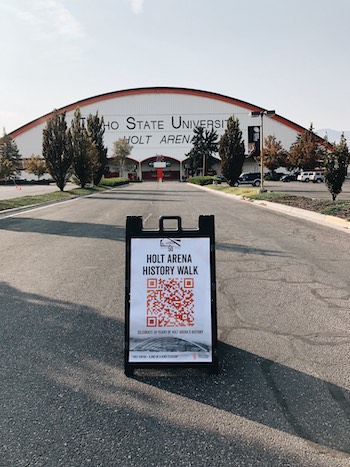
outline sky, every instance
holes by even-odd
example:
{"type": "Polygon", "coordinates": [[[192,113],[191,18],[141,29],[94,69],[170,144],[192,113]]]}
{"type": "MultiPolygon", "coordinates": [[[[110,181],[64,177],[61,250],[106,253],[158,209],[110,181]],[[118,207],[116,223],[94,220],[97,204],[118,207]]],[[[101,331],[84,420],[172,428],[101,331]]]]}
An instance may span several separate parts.
{"type": "Polygon", "coordinates": [[[350,0],[98,0],[0,0],[0,126],[8,133],[31,121],[56,109],[89,97],[120,90],[142,87],[165,86],[191,88],[223,94],[270,110],[306,128],[312,123],[315,129],[327,128],[342,131],[350,131],[350,63],[348,50],[350,43],[350,0]]]}

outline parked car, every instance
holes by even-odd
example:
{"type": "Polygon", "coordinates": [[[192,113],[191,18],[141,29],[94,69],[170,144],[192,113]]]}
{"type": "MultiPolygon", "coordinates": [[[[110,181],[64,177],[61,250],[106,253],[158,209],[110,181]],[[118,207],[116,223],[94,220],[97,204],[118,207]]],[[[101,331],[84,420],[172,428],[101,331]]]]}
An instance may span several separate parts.
{"type": "Polygon", "coordinates": [[[243,172],[238,179],[234,184],[234,186],[238,186],[242,184],[250,184],[253,186],[260,186],[261,182],[261,178],[260,173],[257,173],[243,172]]]}
{"type": "Polygon", "coordinates": [[[323,181],[323,172],[319,171],[304,171],[300,173],[297,178],[298,181],[307,182],[312,181],[315,183],[319,183],[323,181]]]}
{"type": "Polygon", "coordinates": [[[282,177],[284,174],[280,172],[268,172],[264,174],[264,179],[267,181],[280,181],[282,177]]]}
{"type": "Polygon", "coordinates": [[[221,174],[219,175],[215,175],[214,180],[215,181],[219,184],[223,182],[227,182],[226,178],[222,175],[221,174]]]}
{"type": "Polygon", "coordinates": [[[310,176],[312,172],[307,171],[303,171],[297,176],[297,180],[300,181],[308,183],[310,180],[310,176]]]}
{"type": "Polygon", "coordinates": [[[310,181],[312,181],[314,183],[320,183],[324,181],[324,173],[321,171],[315,171],[311,173],[310,177],[310,181]]]}
{"type": "Polygon", "coordinates": [[[280,180],[283,182],[287,182],[296,181],[297,179],[297,174],[285,174],[287,175],[283,175],[280,180]]]}

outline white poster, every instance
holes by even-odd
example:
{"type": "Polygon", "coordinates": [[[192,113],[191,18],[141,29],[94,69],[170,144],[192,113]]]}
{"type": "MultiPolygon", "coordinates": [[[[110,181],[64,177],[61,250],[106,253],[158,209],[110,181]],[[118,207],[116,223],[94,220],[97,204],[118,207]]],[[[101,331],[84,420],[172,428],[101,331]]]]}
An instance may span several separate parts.
{"type": "Polygon", "coordinates": [[[210,259],[210,239],[205,237],[189,238],[156,238],[131,238],[130,291],[130,321],[129,362],[180,362],[212,362],[211,296],[210,259]]]}

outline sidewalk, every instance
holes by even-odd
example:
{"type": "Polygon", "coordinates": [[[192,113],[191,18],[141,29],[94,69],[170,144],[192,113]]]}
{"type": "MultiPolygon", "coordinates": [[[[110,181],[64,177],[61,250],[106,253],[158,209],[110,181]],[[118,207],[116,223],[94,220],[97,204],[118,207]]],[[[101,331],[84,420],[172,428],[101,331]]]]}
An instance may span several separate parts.
{"type": "MultiPolygon", "coordinates": [[[[0,185],[0,200],[11,199],[24,196],[30,196],[44,194],[59,191],[59,189],[55,183],[51,183],[50,185],[13,185],[0,185]]],[[[79,187],[69,181],[65,187],[65,191],[79,187]]]]}
{"type": "Polygon", "coordinates": [[[194,184],[193,186],[207,191],[219,196],[222,196],[228,198],[234,198],[240,201],[257,205],[263,208],[307,220],[321,225],[330,227],[334,229],[339,230],[350,235],[350,222],[344,219],[338,218],[334,216],[326,215],[307,210],[267,201],[247,199],[242,196],[226,193],[208,188],[204,186],[194,184]]]}

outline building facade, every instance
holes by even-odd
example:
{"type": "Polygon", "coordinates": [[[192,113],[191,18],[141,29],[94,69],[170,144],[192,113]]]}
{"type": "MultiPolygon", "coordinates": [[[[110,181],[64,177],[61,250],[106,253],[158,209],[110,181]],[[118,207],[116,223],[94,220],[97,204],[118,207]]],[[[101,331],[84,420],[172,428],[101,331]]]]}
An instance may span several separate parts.
{"type": "MultiPolygon", "coordinates": [[[[288,150],[299,134],[306,129],[276,114],[271,116],[264,114],[265,109],[234,98],[210,92],[183,88],[161,87],[153,87],[117,91],[88,98],[61,108],[58,112],[66,112],[66,119],[69,126],[73,117],[75,109],[79,107],[83,118],[96,113],[103,118],[105,127],[104,142],[108,149],[108,158],[113,155],[113,143],[120,138],[125,138],[133,148],[124,169],[124,173],[120,173],[120,168],[115,166],[111,160],[108,168],[110,174],[117,173],[130,179],[149,180],[156,180],[161,166],[163,179],[181,180],[188,175],[187,155],[192,147],[193,130],[199,125],[209,130],[214,129],[220,137],[224,132],[228,118],[232,116],[238,118],[246,149],[246,162],[243,170],[258,171],[259,167],[255,159],[260,151],[260,138],[272,135],[282,142],[283,147],[288,150]],[[252,112],[266,116],[252,117],[252,112]]],[[[47,114],[21,127],[10,134],[15,140],[22,157],[27,158],[33,154],[42,155],[42,133],[51,114],[47,114]]],[[[214,155],[207,167],[207,173],[220,173],[220,163],[218,155],[214,155]]]]}

